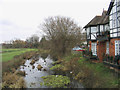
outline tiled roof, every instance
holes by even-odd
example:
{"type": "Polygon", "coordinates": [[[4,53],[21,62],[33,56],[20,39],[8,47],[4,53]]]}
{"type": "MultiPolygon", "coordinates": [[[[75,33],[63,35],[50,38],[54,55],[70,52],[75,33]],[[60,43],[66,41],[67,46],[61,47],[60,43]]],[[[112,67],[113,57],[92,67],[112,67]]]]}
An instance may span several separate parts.
{"type": "Polygon", "coordinates": [[[102,15],[100,16],[96,16],[83,28],[86,28],[90,26],[93,26],[107,24],[109,21],[109,17],[110,16],[106,15],[107,11],[103,11],[102,15]]]}

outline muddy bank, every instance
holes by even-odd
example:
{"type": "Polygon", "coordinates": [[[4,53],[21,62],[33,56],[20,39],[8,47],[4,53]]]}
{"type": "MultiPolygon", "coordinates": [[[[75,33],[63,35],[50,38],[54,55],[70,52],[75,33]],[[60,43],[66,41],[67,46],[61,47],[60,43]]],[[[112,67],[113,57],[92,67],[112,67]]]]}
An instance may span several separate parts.
{"type": "Polygon", "coordinates": [[[17,69],[21,66],[19,65],[25,65],[23,64],[27,61],[25,60],[28,59],[33,58],[33,55],[35,57],[39,54],[35,51],[30,51],[32,52],[27,52],[18,56],[15,56],[14,59],[7,62],[2,62],[2,81],[3,85],[2,83],[2,88],[25,88],[26,86],[24,79],[24,76],[27,74],[24,72],[18,70],[20,69],[17,69]]]}
{"type": "Polygon", "coordinates": [[[7,62],[2,62],[2,73],[7,72],[14,72],[13,69],[17,70],[18,67],[19,69],[20,65],[24,65],[25,61],[28,59],[33,58],[33,57],[38,55],[38,52],[34,51],[29,51],[31,52],[27,52],[20,55],[16,56],[11,60],[10,60],[7,62]]]}

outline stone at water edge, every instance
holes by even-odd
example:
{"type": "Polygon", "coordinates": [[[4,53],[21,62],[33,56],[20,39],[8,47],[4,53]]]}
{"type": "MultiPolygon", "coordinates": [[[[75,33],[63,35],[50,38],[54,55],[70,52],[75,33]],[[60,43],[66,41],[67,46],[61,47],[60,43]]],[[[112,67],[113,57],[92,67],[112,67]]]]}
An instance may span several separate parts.
{"type": "Polygon", "coordinates": [[[33,69],[36,67],[33,65],[32,68],[33,69]]]}
{"type": "Polygon", "coordinates": [[[44,68],[43,71],[47,71],[48,70],[44,68]]]}
{"type": "Polygon", "coordinates": [[[16,71],[15,74],[17,75],[26,76],[27,75],[25,71],[16,71]]]}
{"type": "Polygon", "coordinates": [[[22,63],[23,66],[25,64],[25,60],[23,60],[22,63]]]}
{"type": "Polygon", "coordinates": [[[32,66],[35,62],[35,60],[32,60],[30,63],[32,66]]]}
{"type": "Polygon", "coordinates": [[[39,70],[41,70],[43,67],[40,65],[38,65],[37,68],[39,70]]]}

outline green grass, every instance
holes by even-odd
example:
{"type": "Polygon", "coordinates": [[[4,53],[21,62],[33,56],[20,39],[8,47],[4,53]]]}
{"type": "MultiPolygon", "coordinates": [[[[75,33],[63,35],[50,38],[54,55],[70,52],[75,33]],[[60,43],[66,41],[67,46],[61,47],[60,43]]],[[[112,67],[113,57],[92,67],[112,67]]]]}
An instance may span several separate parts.
{"type": "Polygon", "coordinates": [[[13,59],[15,55],[16,56],[22,54],[29,51],[37,51],[37,49],[25,49],[21,48],[23,49],[2,49],[3,53],[2,54],[2,61],[5,62],[13,59]]]}
{"type": "MultiPolygon", "coordinates": [[[[118,88],[119,84],[118,86],[120,80],[119,77],[115,76],[114,72],[113,72],[102,63],[96,63],[96,64],[89,61],[85,58],[78,54],[72,54],[63,58],[63,63],[67,61],[67,65],[65,64],[64,63],[64,68],[66,65],[66,68],[71,67],[73,68],[69,71],[73,71],[73,76],[76,75],[74,76],[79,78],[77,78],[78,82],[80,80],[85,87],[96,88],[102,87],[105,88],[118,88]],[[69,65],[69,62],[71,62],[73,63],[69,65]],[[78,59],[78,63],[76,60],[74,59],[78,59]],[[90,83],[95,82],[92,84],[90,83]],[[79,74],[80,72],[80,76],[79,74]]],[[[53,68],[55,68],[54,66],[53,68]]]]}
{"type": "Polygon", "coordinates": [[[22,49],[4,49],[0,50],[0,51],[5,52],[11,52],[20,50],[22,49]]]}

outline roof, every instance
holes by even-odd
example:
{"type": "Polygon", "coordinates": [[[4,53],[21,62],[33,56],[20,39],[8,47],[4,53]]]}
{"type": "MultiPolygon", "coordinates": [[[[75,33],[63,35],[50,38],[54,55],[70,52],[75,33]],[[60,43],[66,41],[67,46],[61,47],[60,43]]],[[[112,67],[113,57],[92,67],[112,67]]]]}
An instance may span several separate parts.
{"type": "Polygon", "coordinates": [[[101,16],[96,16],[83,28],[86,28],[90,26],[102,25],[105,24],[109,23],[109,16],[107,15],[107,11],[104,10],[101,16]]]}

